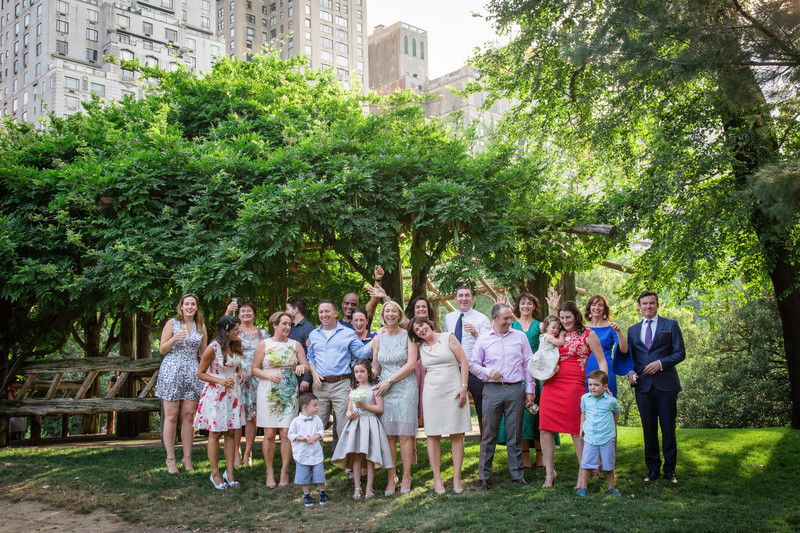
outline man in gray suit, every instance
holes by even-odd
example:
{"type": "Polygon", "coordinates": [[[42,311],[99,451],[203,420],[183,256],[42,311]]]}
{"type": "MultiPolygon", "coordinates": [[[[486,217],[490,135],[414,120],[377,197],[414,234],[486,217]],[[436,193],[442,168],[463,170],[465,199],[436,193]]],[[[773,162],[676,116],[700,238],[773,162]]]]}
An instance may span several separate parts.
{"type": "Polygon", "coordinates": [[[677,396],[681,389],[679,378],[675,366],[685,359],[685,348],[680,327],[676,321],[661,317],[657,314],[659,305],[657,293],[645,290],[638,296],[638,307],[644,319],[628,329],[629,348],[634,364],[634,370],[628,373],[628,380],[634,388],[644,435],[645,457],[648,473],[644,481],[654,481],[660,476],[661,460],[659,449],[658,426],[661,426],[663,456],[663,473],[667,480],[676,483],[675,471],[677,456],[675,425],[677,410],[677,396]]]}

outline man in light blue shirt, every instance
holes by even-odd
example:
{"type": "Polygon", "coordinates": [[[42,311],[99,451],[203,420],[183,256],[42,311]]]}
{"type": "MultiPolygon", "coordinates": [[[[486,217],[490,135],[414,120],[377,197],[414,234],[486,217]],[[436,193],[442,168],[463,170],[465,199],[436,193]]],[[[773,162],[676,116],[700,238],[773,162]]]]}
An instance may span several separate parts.
{"type": "Polygon", "coordinates": [[[318,305],[318,314],[321,325],[310,333],[307,357],[310,365],[315,393],[318,399],[318,416],[326,424],[330,411],[334,412],[336,438],[346,423],[347,399],[350,386],[351,358],[358,355],[364,345],[353,330],[337,323],[337,308],[332,300],[321,300],[318,305]]]}
{"type": "Polygon", "coordinates": [[[600,461],[608,483],[608,493],[617,496],[621,495],[615,487],[615,478],[616,424],[621,410],[618,401],[607,392],[608,375],[600,369],[591,372],[587,378],[589,392],[581,397],[581,425],[580,436],[584,442],[577,494],[585,497],[592,470],[600,469],[600,461]]]}

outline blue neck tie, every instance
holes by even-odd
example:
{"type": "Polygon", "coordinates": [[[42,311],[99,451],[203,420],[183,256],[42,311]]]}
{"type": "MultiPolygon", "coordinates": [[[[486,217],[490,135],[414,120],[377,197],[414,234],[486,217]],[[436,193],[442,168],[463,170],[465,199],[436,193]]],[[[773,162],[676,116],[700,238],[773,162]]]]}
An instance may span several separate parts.
{"type": "Polygon", "coordinates": [[[456,323],[455,327],[454,334],[459,343],[463,342],[462,341],[462,338],[463,320],[464,313],[461,313],[456,323]]]}
{"type": "Polygon", "coordinates": [[[652,343],[652,331],[650,326],[652,321],[653,320],[646,320],[645,322],[645,326],[646,330],[644,342],[649,351],[650,347],[651,349],[652,343]]]}
{"type": "Polygon", "coordinates": [[[313,421],[313,417],[306,417],[305,416],[304,421],[313,421]]]}

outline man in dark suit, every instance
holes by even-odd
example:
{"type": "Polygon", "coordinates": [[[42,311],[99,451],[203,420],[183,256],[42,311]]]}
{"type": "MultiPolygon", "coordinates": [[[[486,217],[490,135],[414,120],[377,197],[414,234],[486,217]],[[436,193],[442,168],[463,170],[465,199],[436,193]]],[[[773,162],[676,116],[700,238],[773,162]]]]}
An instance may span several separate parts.
{"type": "Polygon", "coordinates": [[[685,359],[685,348],[680,327],[676,321],[658,316],[658,295],[651,291],[643,291],[638,298],[638,307],[643,317],[642,321],[629,328],[628,333],[629,347],[635,369],[628,374],[629,381],[634,388],[644,435],[645,459],[649,472],[644,481],[653,481],[658,478],[661,465],[658,431],[659,423],[661,428],[664,464],[663,468],[664,478],[676,484],[675,470],[677,455],[675,425],[677,410],[677,396],[681,389],[678,375],[675,366],[685,359]]]}

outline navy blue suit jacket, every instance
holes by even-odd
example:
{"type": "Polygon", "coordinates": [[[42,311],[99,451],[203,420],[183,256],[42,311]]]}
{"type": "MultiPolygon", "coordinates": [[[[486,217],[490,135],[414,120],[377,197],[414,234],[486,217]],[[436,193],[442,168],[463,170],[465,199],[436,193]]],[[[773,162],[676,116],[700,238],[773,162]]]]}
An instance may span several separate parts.
{"type": "Polygon", "coordinates": [[[676,321],[659,316],[656,325],[657,329],[650,349],[647,348],[641,335],[643,322],[641,321],[628,329],[629,351],[633,359],[635,371],[638,377],[637,389],[642,392],[647,392],[652,388],[658,391],[672,391],[677,392],[681,390],[680,382],[675,366],[685,359],[685,348],[680,327],[676,321]],[[660,360],[664,369],[652,375],[644,374],[644,367],[655,360],[660,360]]]}

